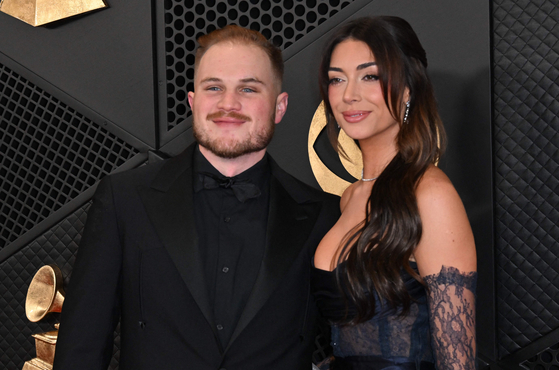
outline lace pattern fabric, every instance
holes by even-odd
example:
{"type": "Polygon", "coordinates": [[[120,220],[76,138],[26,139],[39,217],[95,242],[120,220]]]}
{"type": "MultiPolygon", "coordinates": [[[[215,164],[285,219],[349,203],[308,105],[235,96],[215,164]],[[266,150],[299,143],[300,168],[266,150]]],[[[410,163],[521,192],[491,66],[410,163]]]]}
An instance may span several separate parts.
{"type": "Polygon", "coordinates": [[[335,357],[360,356],[376,355],[386,358],[403,358],[414,361],[419,360],[432,361],[429,340],[421,340],[421,338],[429,338],[429,322],[426,303],[424,298],[422,302],[413,304],[408,315],[401,317],[394,315],[383,315],[372,319],[364,323],[352,326],[332,325],[332,343],[335,357]]]}
{"type": "MultiPolygon", "coordinates": [[[[354,307],[346,307],[344,298],[338,288],[334,273],[313,268],[312,283],[315,297],[320,310],[332,323],[332,344],[335,358],[328,359],[319,365],[320,370],[351,369],[432,369],[443,370],[474,370],[476,353],[475,340],[475,296],[477,272],[464,273],[453,267],[442,266],[440,273],[424,277],[425,287],[404,271],[402,276],[408,290],[414,301],[407,316],[400,317],[397,311],[379,307],[375,316],[369,321],[354,326],[339,324],[346,315],[354,312],[354,307]],[[384,365],[388,361],[392,364],[384,365]]],[[[411,268],[418,269],[414,263],[411,268]]]]}
{"type": "Polygon", "coordinates": [[[423,279],[428,287],[429,314],[431,330],[433,334],[433,351],[438,370],[476,370],[475,319],[475,296],[477,277],[477,272],[464,273],[453,267],[442,266],[441,273],[427,276],[423,279]]]}
{"type": "MultiPolygon", "coordinates": [[[[374,317],[368,321],[357,325],[348,325],[340,324],[345,316],[346,312],[350,315],[355,312],[354,307],[346,307],[345,301],[337,285],[334,273],[321,270],[313,269],[312,281],[315,296],[318,305],[324,316],[332,322],[332,340],[333,352],[336,360],[331,363],[332,359],[326,361],[320,365],[320,369],[379,369],[392,368],[387,366],[391,366],[395,369],[431,369],[433,361],[430,339],[429,317],[426,292],[424,286],[403,270],[402,275],[403,280],[414,301],[407,315],[403,316],[398,315],[398,310],[379,306],[374,317]]],[[[413,262],[412,268],[418,269],[413,262]]]]}

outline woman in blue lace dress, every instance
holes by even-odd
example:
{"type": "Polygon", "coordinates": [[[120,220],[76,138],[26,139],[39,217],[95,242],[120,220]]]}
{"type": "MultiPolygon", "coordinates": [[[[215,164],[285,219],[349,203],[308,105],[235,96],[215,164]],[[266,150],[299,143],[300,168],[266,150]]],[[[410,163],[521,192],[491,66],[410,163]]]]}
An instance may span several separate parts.
{"type": "Polygon", "coordinates": [[[332,326],[333,357],[319,365],[321,369],[414,370],[424,369],[451,370],[475,369],[475,309],[476,255],[473,235],[462,202],[447,176],[436,165],[445,146],[444,130],[437,109],[432,86],[426,71],[427,63],[425,52],[412,28],[405,20],[395,17],[359,18],[342,26],[327,42],[320,70],[320,82],[328,123],[327,130],[335,148],[340,129],[357,142],[362,153],[364,167],[361,180],[348,187],[341,199],[341,218],[320,243],[315,254],[312,281],[317,304],[332,326]]]}

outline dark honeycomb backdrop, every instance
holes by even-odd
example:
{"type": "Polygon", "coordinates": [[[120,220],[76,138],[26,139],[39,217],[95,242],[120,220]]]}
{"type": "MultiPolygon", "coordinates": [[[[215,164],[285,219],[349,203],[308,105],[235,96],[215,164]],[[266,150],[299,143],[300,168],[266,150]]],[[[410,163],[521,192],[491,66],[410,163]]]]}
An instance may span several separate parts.
{"type": "Polygon", "coordinates": [[[0,195],[0,250],[39,223],[62,206],[91,186],[99,179],[130,159],[137,151],[125,142],[107,131],[101,126],[1,63],[0,64],[0,175],[1,180],[0,195]]]}
{"type": "Polygon", "coordinates": [[[321,1],[313,0],[240,0],[219,1],[213,0],[198,1],[190,0],[164,0],[165,38],[165,71],[167,102],[167,130],[171,129],[191,115],[187,102],[187,92],[194,90],[193,84],[195,51],[198,45],[196,40],[199,36],[229,24],[233,24],[259,31],[281,49],[285,49],[352,2],[336,0],[321,1]]]}
{"type": "Polygon", "coordinates": [[[521,365],[527,369],[532,370],[559,370],[559,344],[556,344],[525,361],[521,365]]]}

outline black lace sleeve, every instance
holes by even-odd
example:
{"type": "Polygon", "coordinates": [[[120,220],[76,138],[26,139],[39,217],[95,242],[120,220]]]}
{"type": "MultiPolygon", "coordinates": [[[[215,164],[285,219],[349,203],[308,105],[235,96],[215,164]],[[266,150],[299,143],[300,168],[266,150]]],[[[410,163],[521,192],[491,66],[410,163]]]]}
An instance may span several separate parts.
{"type": "Polygon", "coordinates": [[[429,291],[429,306],[430,324],[432,336],[432,344],[437,370],[476,370],[475,315],[475,295],[477,272],[462,272],[453,267],[442,266],[440,273],[423,277],[429,291]]]}

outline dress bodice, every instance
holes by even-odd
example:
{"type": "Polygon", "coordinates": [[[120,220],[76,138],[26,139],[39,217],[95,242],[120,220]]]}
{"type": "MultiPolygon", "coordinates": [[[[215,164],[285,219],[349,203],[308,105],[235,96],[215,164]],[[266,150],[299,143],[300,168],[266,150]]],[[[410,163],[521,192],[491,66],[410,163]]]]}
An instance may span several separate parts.
{"type": "MultiPolygon", "coordinates": [[[[412,298],[412,302],[409,312],[404,316],[398,316],[399,310],[380,304],[376,292],[368,292],[375,295],[377,304],[375,316],[366,322],[355,325],[344,325],[348,318],[355,316],[356,308],[346,300],[338,287],[335,271],[332,272],[318,269],[313,267],[312,276],[313,293],[321,313],[332,325],[331,339],[335,358],[357,358],[361,361],[368,358],[374,361],[385,359],[397,363],[415,364],[412,368],[424,368],[425,363],[432,363],[433,359],[430,342],[429,321],[426,292],[424,286],[403,269],[401,273],[403,281],[412,298]]],[[[366,367],[349,367],[347,368],[380,369],[385,367],[366,367]]],[[[417,271],[416,263],[410,262],[411,267],[417,271]]]]}

